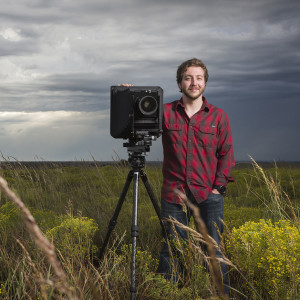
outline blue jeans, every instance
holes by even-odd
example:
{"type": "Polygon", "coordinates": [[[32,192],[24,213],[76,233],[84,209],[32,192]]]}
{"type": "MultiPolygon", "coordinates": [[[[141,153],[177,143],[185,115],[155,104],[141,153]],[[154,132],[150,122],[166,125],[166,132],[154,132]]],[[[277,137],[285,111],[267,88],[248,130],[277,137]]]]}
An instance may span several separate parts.
{"type": "MultiPolygon", "coordinates": [[[[220,236],[218,230],[222,235],[223,229],[223,225],[220,219],[224,220],[223,211],[223,195],[211,193],[207,199],[207,200],[200,203],[197,203],[192,193],[188,190],[186,194],[190,201],[199,208],[201,217],[206,225],[209,234],[220,246],[220,236]],[[215,223],[217,227],[216,229],[215,223]]],[[[173,218],[185,225],[188,225],[192,214],[188,207],[184,212],[182,205],[169,203],[162,199],[161,202],[161,218],[166,219],[173,218]]],[[[180,266],[171,262],[168,244],[164,242],[160,255],[159,266],[157,272],[163,274],[166,279],[171,279],[173,271],[177,272],[182,272],[180,266]],[[173,267],[178,268],[174,271],[173,267]]],[[[221,263],[221,267],[223,278],[223,286],[225,294],[229,294],[229,282],[227,265],[221,263]]],[[[178,226],[174,226],[178,234],[183,240],[187,240],[187,232],[178,226]]],[[[170,222],[165,222],[167,233],[172,237],[174,237],[174,233],[170,222]]],[[[221,253],[216,250],[216,256],[221,257],[221,253]]]]}

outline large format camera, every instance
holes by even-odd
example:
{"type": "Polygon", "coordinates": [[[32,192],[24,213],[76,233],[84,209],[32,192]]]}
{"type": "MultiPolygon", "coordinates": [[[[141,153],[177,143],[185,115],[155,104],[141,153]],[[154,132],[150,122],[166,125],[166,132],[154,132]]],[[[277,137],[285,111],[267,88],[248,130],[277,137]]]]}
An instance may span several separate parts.
{"type": "Polygon", "coordinates": [[[110,133],[112,137],[119,138],[128,139],[132,141],[137,141],[142,140],[146,137],[153,137],[155,138],[160,136],[162,132],[163,102],[163,92],[162,88],[155,86],[111,86],[111,100],[110,123],[110,133]]]}

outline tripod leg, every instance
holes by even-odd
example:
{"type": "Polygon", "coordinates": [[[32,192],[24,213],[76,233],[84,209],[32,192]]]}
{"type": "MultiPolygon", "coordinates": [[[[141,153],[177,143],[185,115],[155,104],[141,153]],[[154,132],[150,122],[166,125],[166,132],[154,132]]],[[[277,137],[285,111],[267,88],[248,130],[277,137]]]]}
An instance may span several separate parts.
{"type": "Polygon", "coordinates": [[[108,226],[108,230],[103,244],[101,249],[97,255],[99,259],[102,259],[110,236],[112,232],[116,225],[118,216],[125,199],[126,195],[130,185],[131,181],[133,177],[133,174],[132,169],[128,174],[126,181],[121,194],[117,205],[113,215],[110,221],[108,226]]]}
{"type": "Polygon", "coordinates": [[[167,237],[167,233],[164,224],[163,224],[160,212],[160,208],[158,204],[158,202],[154,194],[147,177],[146,173],[142,170],[141,171],[141,177],[143,181],[145,187],[150,198],[157,215],[159,219],[160,225],[161,225],[163,234],[166,239],[167,237]]]}
{"type": "Polygon", "coordinates": [[[133,205],[132,222],[132,226],[131,230],[132,236],[132,255],[131,276],[131,286],[130,290],[131,294],[131,299],[133,300],[135,296],[136,290],[135,282],[136,266],[136,257],[137,247],[138,227],[138,188],[139,172],[137,171],[138,172],[134,172],[133,179],[133,205]]]}
{"type": "MultiPolygon", "coordinates": [[[[160,224],[162,229],[162,231],[165,241],[170,240],[168,233],[164,224],[162,220],[159,206],[155,196],[153,192],[147,177],[146,173],[142,170],[141,171],[141,175],[144,185],[151,200],[157,215],[159,219],[160,224]]],[[[181,255],[177,248],[175,247],[173,243],[170,243],[171,248],[176,257],[180,257],[181,255]]],[[[183,264],[180,264],[181,269],[186,273],[186,269],[183,264]]]]}

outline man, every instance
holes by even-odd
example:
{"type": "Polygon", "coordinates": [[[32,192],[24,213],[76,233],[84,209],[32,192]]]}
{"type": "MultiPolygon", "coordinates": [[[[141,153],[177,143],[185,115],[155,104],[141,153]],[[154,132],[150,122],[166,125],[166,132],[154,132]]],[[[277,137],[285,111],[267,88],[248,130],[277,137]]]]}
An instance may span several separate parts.
{"type": "MultiPolygon", "coordinates": [[[[183,191],[189,200],[200,209],[200,214],[207,228],[209,234],[220,244],[219,232],[223,233],[223,225],[219,219],[223,219],[223,196],[228,182],[234,180],[230,176],[231,170],[234,165],[234,158],[231,132],[228,118],[225,112],[209,103],[203,95],[208,78],[208,72],[206,66],[201,60],[195,58],[184,62],[177,69],[177,83],[182,95],[181,99],[164,105],[164,118],[162,139],[164,156],[163,165],[163,183],[161,195],[161,214],[163,218],[173,218],[186,225],[188,224],[191,214],[188,208],[184,208],[176,194],[176,189],[183,191]]],[[[164,243],[160,256],[158,272],[162,274],[167,278],[171,278],[173,265],[171,261],[168,245],[164,243]]],[[[228,278],[226,265],[222,264],[223,282],[224,290],[228,295],[228,278]]],[[[187,239],[187,233],[181,228],[176,226],[177,232],[183,239],[187,239]]],[[[172,226],[167,222],[167,231],[172,235],[172,226]]]]}

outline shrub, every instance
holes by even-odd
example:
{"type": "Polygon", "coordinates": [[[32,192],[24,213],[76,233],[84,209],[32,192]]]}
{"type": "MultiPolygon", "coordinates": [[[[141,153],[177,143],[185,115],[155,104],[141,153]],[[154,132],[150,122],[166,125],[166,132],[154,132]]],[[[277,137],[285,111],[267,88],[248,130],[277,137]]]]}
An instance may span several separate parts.
{"type": "MultiPolygon", "coordinates": [[[[7,203],[0,207],[0,234],[3,245],[7,244],[8,241],[12,242],[16,238],[22,239],[25,235],[27,238],[27,235],[21,215],[19,208],[15,206],[15,204],[11,202],[7,202],[7,203]]],[[[54,211],[49,211],[39,210],[31,208],[31,211],[38,225],[43,232],[45,232],[61,224],[63,220],[68,217],[65,215],[57,215],[54,211]]]]}
{"type": "Polygon", "coordinates": [[[0,232],[1,246],[9,248],[11,251],[13,246],[15,238],[20,238],[26,234],[25,230],[19,209],[11,202],[7,202],[7,203],[0,207],[0,232]]]}
{"type": "MultiPolygon", "coordinates": [[[[153,300],[174,299],[200,299],[199,296],[208,295],[209,276],[202,264],[199,264],[199,261],[195,261],[191,266],[191,275],[194,279],[194,281],[180,287],[178,287],[177,283],[167,280],[162,276],[156,273],[158,265],[158,260],[153,258],[150,252],[146,250],[142,250],[137,246],[136,261],[136,277],[137,299],[153,300]]],[[[112,251],[109,252],[104,261],[104,264],[108,262],[110,266],[101,267],[110,270],[109,274],[106,274],[105,279],[107,282],[108,289],[114,299],[124,299],[129,298],[129,294],[131,279],[130,275],[131,271],[130,269],[132,256],[132,246],[126,244],[122,246],[119,254],[112,251]],[[122,291],[122,295],[120,295],[120,291],[122,291]]],[[[186,247],[186,251],[185,256],[188,256],[193,249],[186,247]]],[[[191,258],[185,257],[186,261],[191,258]]]]}
{"type": "Polygon", "coordinates": [[[97,247],[93,243],[93,238],[95,234],[98,229],[98,226],[95,220],[84,217],[69,217],[60,224],[60,225],[53,228],[46,233],[49,238],[52,238],[56,247],[61,253],[63,257],[67,258],[67,257],[71,258],[88,259],[91,253],[97,252],[97,247]]]}
{"type": "Polygon", "coordinates": [[[20,212],[18,208],[11,202],[7,202],[7,203],[0,207],[0,224],[1,232],[5,231],[9,231],[14,229],[16,225],[16,223],[18,223],[22,224],[22,220],[20,218],[20,212]]]}
{"type": "Polygon", "coordinates": [[[3,299],[7,299],[8,297],[7,292],[5,288],[4,284],[1,283],[0,288],[0,297],[3,299]]]}
{"type": "Polygon", "coordinates": [[[269,220],[266,221],[262,219],[258,222],[248,222],[237,229],[235,227],[232,232],[232,238],[227,244],[229,252],[232,257],[232,261],[238,265],[243,273],[246,273],[249,285],[254,287],[245,292],[247,295],[255,297],[255,290],[261,295],[265,295],[265,299],[295,299],[299,296],[300,278],[300,236],[299,229],[289,221],[283,220],[273,223],[269,220]]]}
{"type": "Polygon", "coordinates": [[[47,210],[43,210],[31,209],[33,215],[36,221],[42,232],[46,232],[57,226],[59,226],[64,220],[68,218],[68,216],[66,215],[59,215],[52,211],[47,210]]]}

